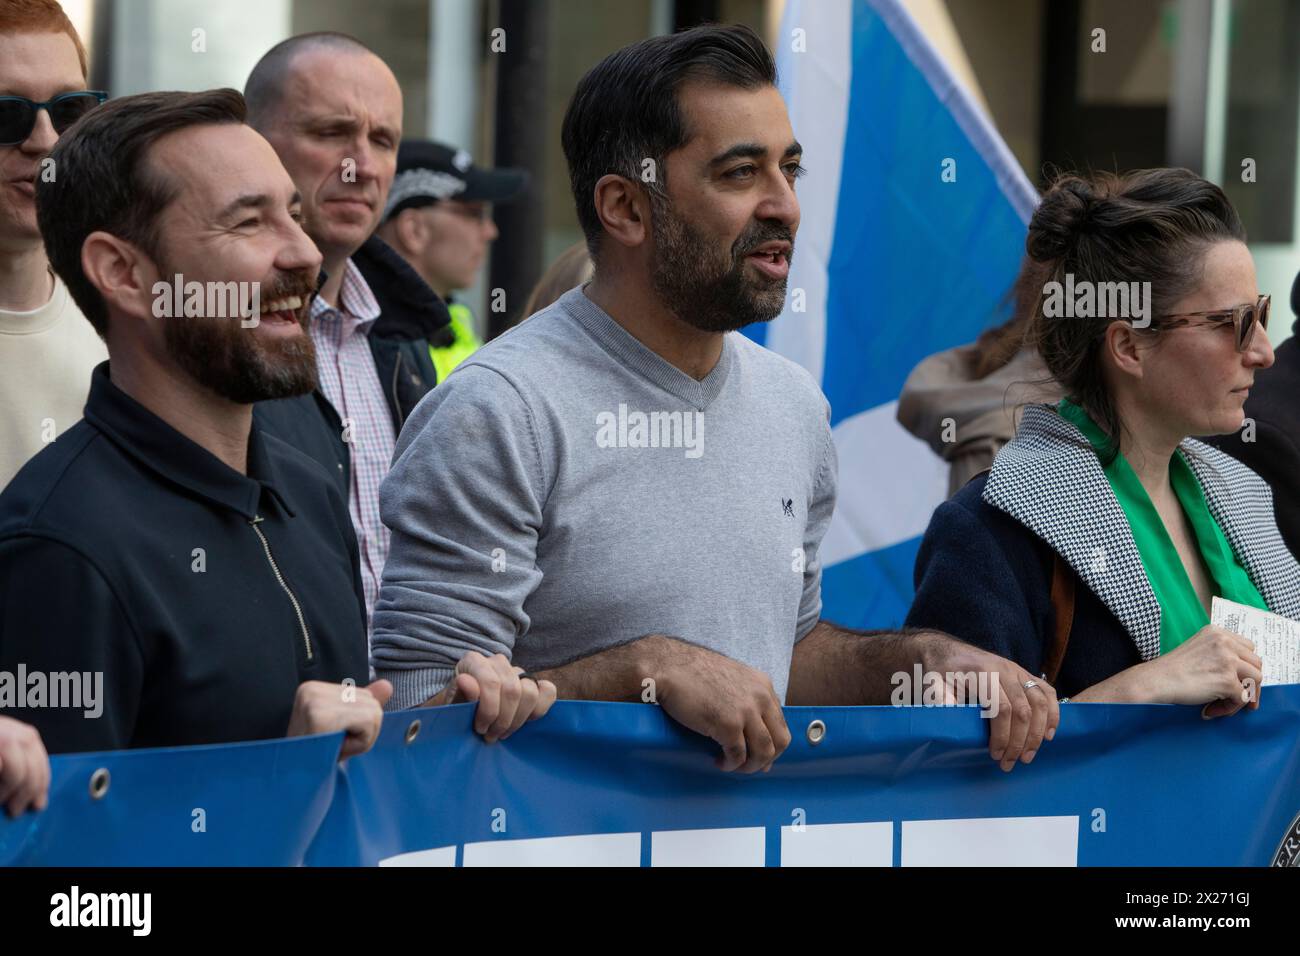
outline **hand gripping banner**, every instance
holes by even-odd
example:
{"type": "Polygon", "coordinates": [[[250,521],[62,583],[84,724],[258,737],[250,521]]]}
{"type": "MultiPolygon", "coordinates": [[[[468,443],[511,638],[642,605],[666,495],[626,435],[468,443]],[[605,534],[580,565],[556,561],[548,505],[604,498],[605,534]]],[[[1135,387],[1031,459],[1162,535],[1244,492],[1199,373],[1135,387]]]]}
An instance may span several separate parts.
{"type": "Polygon", "coordinates": [[[794,742],[767,775],[724,774],[714,767],[715,745],[677,726],[654,705],[565,701],[503,743],[486,745],[472,731],[472,705],[390,713],[374,750],[337,767],[338,735],[227,745],[55,757],[49,809],[0,823],[0,863],[7,865],[784,865],[1300,865],[1300,686],[1267,688],[1259,711],[1207,722],[1193,706],[1066,704],[1056,739],[1044,745],[1034,763],[1003,775],[987,754],[987,725],[974,708],[785,708],[794,742]]]}

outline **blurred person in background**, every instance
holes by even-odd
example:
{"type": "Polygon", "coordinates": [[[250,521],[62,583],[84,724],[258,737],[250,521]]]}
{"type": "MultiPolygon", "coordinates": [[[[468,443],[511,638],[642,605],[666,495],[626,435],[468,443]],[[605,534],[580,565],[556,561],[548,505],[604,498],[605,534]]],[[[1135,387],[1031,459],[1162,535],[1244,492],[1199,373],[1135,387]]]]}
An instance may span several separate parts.
{"type": "Polygon", "coordinates": [[[594,275],[594,268],[585,242],[579,242],[566,249],[549,267],[531,291],[521,315],[526,318],[546,308],[572,288],[586,285],[594,275]]]}
{"type": "Polygon", "coordinates": [[[378,235],[404,258],[448,305],[451,321],[432,341],[430,354],[440,381],[483,344],[474,331],[474,318],[468,306],[453,299],[456,292],[472,286],[498,233],[492,218],[492,205],[516,200],[528,186],[529,174],[521,169],[483,169],[475,166],[467,152],[433,141],[403,140],[398,153],[397,169],[378,235]]]}
{"type": "Polygon", "coordinates": [[[105,100],[105,93],[86,90],[87,58],[82,42],[58,3],[53,0],[0,0],[0,490],[27,460],[81,418],[93,368],[107,358],[106,347],[49,266],[37,224],[35,199],[37,179],[58,172],[43,162],[62,131],[105,100]]]}
{"type": "Polygon", "coordinates": [[[1007,322],[982,334],[976,342],[928,356],[913,369],[905,383],[898,403],[897,420],[950,464],[948,496],[955,494],[973,477],[989,470],[998,451],[1015,433],[1022,410],[1027,404],[1058,401],[1062,395],[1035,350],[1025,342],[1034,310],[1042,292],[1041,268],[1027,258],[1012,293],[1014,314],[1007,322]]]}

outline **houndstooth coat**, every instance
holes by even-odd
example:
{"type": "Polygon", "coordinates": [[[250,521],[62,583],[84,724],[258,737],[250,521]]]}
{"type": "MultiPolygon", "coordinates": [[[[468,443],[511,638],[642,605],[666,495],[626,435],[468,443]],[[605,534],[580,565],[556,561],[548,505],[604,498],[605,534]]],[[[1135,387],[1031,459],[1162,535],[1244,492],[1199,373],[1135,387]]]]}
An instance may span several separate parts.
{"type": "MultiPolygon", "coordinates": [[[[1079,578],[1069,649],[1056,687],[1068,695],[1160,653],[1160,611],[1124,513],[1092,448],[1081,432],[1047,405],[1028,406],[1016,436],[999,452],[989,476],[977,478],[935,512],[918,555],[915,577],[917,593],[906,625],[940,629],[1010,658],[1038,674],[1055,625],[1049,592],[1054,556],[1059,554],[1079,578]]],[[[1265,482],[1235,459],[1195,439],[1186,439],[1178,449],[1201,485],[1210,511],[1242,565],[1272,611],[1300,620],[1300,566],[1284,545],[1274,519],[1272,493],[1265,482]]]]}

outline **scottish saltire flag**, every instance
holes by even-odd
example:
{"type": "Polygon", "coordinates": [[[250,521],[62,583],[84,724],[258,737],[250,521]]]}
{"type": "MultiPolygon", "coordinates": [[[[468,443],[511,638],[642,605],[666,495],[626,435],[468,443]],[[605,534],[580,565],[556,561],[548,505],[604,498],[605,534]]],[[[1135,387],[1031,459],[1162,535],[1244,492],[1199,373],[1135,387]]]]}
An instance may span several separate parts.
{"type": "Polygon", "coordinates": [[[1017,273],[1036,192],[988,120],[959,85],[897,0],[789,0],[776,47],[781,86],[809,173],[798,186],[803,218],[797,237],[786,310],[770,324],[752,326],[746,334],[809,369],[829,398],[840,465],[838,509],[822,546],[825,617],[849,626],[884,627],[901,623],[912,598],[912,571],[920,538],[934,509],[946,496],[947,464],[895,421],[897,398],[910,370],[926,355],[974,340],[981,331],[1010,317],[1008,294],[1017,273]]]}

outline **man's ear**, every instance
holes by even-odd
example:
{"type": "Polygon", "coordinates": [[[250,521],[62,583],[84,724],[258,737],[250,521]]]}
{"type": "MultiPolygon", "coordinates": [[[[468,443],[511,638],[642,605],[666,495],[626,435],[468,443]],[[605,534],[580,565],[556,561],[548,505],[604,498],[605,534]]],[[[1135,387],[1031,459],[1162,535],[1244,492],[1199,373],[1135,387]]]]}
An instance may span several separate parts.
{"type": "Polygon", "coordinates": [[[1111,323],[1105,331],[1102,347],[1103,354],[1107,355],[1118,372],[1140,380],[1143,376],[1143,362],[1145,354],[1149,348],[1149,343],[1144,342],[1142,333],[1134,329],[1128,321],[1117,320],[1111,323]]]}
{"type": "Polygon", "coordinates": [[[423,250],[427,240],[427,221],[419,212],[418,208],[407,208],[398,213],[393,222],[393,230],[394,236],[400,244],[402,252],[410,254],[423,250]]]}
{"type": "Polygon", "coordinates": [[[81,266],[88,280],[117,311],[142,318],[152,316],[155,297],[154,285],[158,280],[170,283],[171,277],[159,279],[156,266],[134,245],[104,231],[96,231],[88,236],[83,243],[81,254],[81,266]]]}
{"type": "Polygon", "coordinates": [[[599,179],[594,188],[594,203],[596,212],[606,232],[617,242],[628,247],[636,247],[645,242],[649,236],[650,218],[648,197],[643,189],[627,178],[613,174],[607,174],[599,179]]]}

